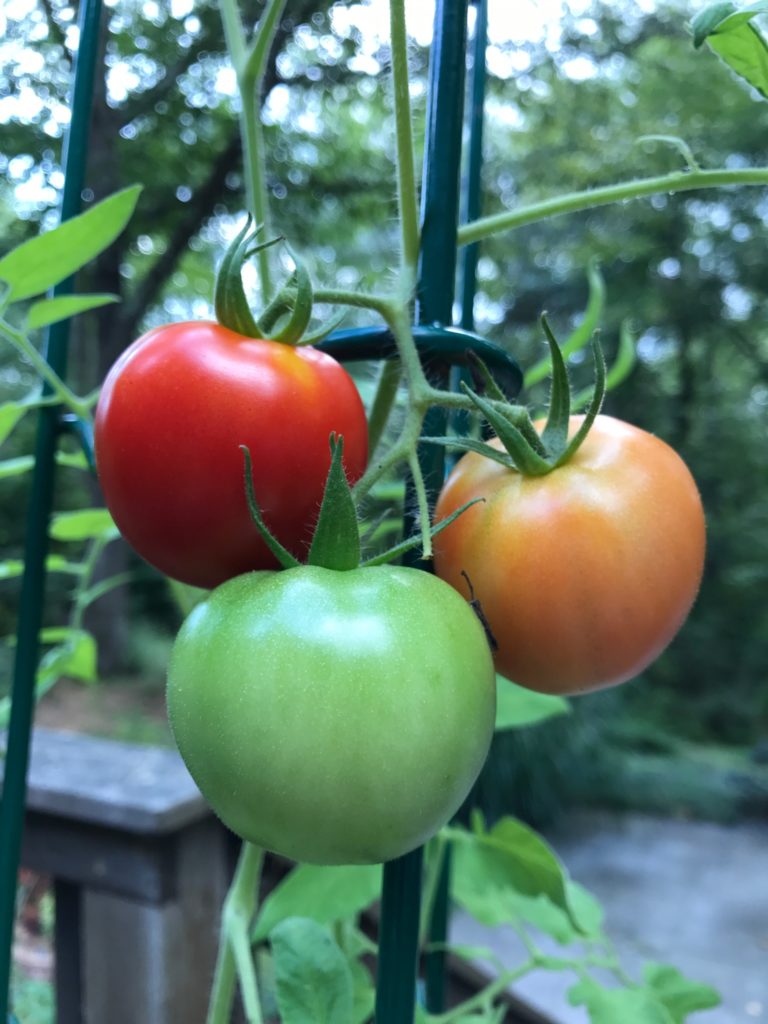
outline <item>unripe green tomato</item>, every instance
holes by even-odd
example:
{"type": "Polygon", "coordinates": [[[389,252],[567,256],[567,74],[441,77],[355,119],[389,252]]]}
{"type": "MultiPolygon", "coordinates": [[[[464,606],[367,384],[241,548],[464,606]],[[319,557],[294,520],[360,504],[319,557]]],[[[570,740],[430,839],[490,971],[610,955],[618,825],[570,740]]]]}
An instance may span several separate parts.
{"type": "Polygon", "coordinates": [[[495,675],[485,633],[474,612],[451,587],[422,570],[385,566],[340,572],[305,566],[276,573],[250,573],[224,583],[189,614],[174,644],[168,678],[168,713],[179,750],[202,793],[226,825],[250,842],[300,861],[322,864],[378,863],[394,858],[422,844],[451,818],[466,797],[485,760],[493,733],[495,712],[495,675]]]}

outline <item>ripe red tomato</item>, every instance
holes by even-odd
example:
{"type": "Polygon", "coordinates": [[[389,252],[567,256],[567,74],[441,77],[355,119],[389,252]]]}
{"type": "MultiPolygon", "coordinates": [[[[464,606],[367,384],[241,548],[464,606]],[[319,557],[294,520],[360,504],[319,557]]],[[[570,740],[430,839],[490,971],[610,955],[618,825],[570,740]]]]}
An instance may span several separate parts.
{"type": "Polygon", "coordinates": [[[123,353],[106,378],[95,415],[95,450],[99,478],[107,504],[121,532],[140,555],[170,577],[207,589],[250,569],[273,568],[276,564],[250,519],[245,495],[242,444],[251,450],[256,496],[271,531],[298,557],[308,547],[330,462],[329,433],[343,434],[345,470],[351,483],[361,476],[367,461],[367,428],[364,408],[352,379],[334,359],[310,347],[297,347],[245,337],[212,322],[165,325],[144,335],[123,353]]]}
{"type": "MultiPolygon", "coordinates": [[[[571,461],[545,476],[527,477],[471,452],[458,461],[437,502],[436,518],[441,519],[472,498],[487,499],[467,511],[435,539],[435,572],[469,599],[466,571],[498,645],[495,660],[498,671],[517,683],[538,691],[559,694],[581,692],[620,683],[638,674],[666,647],[683,623],[698,592],[706,547],[704,515],[695,482],[681,458],[661,440],[629,424],[601,415],[571,461]]],[[[571,435],[583,418],[571,417],[571,435]]]]}

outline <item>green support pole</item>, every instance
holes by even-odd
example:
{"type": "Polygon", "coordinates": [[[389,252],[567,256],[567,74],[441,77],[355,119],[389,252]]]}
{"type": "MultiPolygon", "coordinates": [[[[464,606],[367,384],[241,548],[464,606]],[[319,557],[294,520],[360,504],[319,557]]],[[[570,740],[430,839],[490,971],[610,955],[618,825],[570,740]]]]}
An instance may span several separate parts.
{"type": "MultiPolygon", "coordinates": [[[[429,96],[422,204],[422,237],[418,295],[417,321],[422,324],[451,324],[455,285],[458,212],[467,28],[467,0],[437,0],[430,68],[429,96]]],[[[423,852],[422,848],[384,865],[375,1024],[412,1024],[415,1014],[419,925],[423,852]]],[[[419,455],[428,492],[433,500],[444,478],[444,454],[437,445],[419,455]]],[[[444,412],[435,409],[426,418],[424,429],[429,434],[443,434],[448,426],[444,412]]]]}
{"type": "MultiPolygon", "coordinates": [[[[8,1016],[10,975],[17,881],[26,796],[26,781],[34,703],[35,680],[39,656],[39,632],[41,625],[46,573],[45,563],[48,546],[48,530],[53,494],[55,455],[60,425],[60,408],[44,407],[39,414],[35,451],[35,460],[25,542],[25,567],[20,594],[17,642],[12,692],[12,705],[5,762],[3,793],[0,808],[0,1022],[8,1016]]],[[[79,213],[84,181],[94,73],[96,67],[101,0],[83,0],[79,16],[80,39],[75,63],[71,121],[64,155],[65,179],[60,218],[65,220],[79,213]]],[[[47,335],[45,353],[52,368],[63,378],[66,369],[70,322],[65,321],[51,326],[47,335]]],[[[54,295],[70,294],[74,284],[71,279],[57,286],[54,295]]]]}
{"type": "MultiPolygon", "coordinates": [[[[486,71],[487,23],[487,0],[475,0],[476,17],[472,48],[473,59],[470,96],[468,154],[464,203],[464,220],[474,220],[480,215],[482,156],[486,71]]],[[[450,915],[451,846],[445,846],[428,934],[430,944],[445,944],[449,936],[450,915]]],[[[461,261],[460,324],[466,330],[474,330],[473,306],[476,289],[476,274],[479,245],[475,243],[464,248],[461,261]]],[[[445,1010],[445,980],[446,952],[440,950],[428,954],[425,959],[426,1006],[429,1012],[437,1014],[445,1010]]],[[[451,429],[457,433],[466,433],[469,421],[468,413],[460,413],[451,415],[451,429]]],[[[452,384],[457,387],[459,379],[470,375],[456,366],[451,375],[452,384]]]]}

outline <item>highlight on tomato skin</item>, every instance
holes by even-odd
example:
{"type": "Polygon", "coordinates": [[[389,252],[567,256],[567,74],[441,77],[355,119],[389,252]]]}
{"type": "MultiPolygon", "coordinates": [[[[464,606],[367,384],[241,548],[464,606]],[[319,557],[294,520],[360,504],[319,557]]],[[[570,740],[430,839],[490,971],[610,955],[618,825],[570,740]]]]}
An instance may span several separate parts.
{"type": "Polygon", "coordinates": [[[244,572],[277,566],[250,519],[245,493],[242,445],[251,451],[256,493],[268,525],[285,546],[301,558],[309,545],[330,462],[329,437],[332,432],[344,436],[344,467],[351,484],[366,470],[368,442],[365,409],[352,378],[335,359],[309,346],[294,347],[267,340],[245,337],[213,322],[169,324],[146,333],[124,352],[105,379],[95,416],[95,448],[98,473],[105,501],[122,533],[140,556],[170,577],[206,589],[244,572]]]}
{"type": "MultiPolygon", "coordinates": [[[[472,452],[462,456],[447,480],[437,502],[435,518],[440,519],[474,497],[486,500],[472,507],[435,539],[435,571],[469,601],[466,573],[496,641],[495,663],[499,673],[530,689],[555,694],[581,693],[621,683],[639,674],[665,649],[684,623],[698,593],[705,558],[705,518],[694,478],[679,455],[661,439],[626,423],[601,414],[572,460],[544,476],[528,477],[472,452]]],[[[577,429],[582,417],[570,417],[570,434],[577,429]]]]}

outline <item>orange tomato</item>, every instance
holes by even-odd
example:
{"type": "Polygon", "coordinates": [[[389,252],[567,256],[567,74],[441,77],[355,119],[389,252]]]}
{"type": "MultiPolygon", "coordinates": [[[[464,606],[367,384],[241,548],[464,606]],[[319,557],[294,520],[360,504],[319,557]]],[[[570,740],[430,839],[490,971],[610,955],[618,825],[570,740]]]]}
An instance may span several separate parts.
{"type": "MultiPolygon", "coordinates": [[[[474,452],[461,458],[445,483],[435,508],[438,521],[475,497],[486,499],[469,509],[435,539],[435,572],[470,600],[466,572],[498,646],[495,656],[497,671],[517,683],[540,692],[562,694],[577,693],[617,684],[634,677],[659,655],[680,629],[696,597],[702,575],[705,549],[705,521],[699,493],[689,470],[677,453],[659,438],[617,419],[599,415],[586,439],[570,461],[545,476],[526,477],[474,452]]],[[[571,435],[583,417],[570,419],[571,435]]]]}

